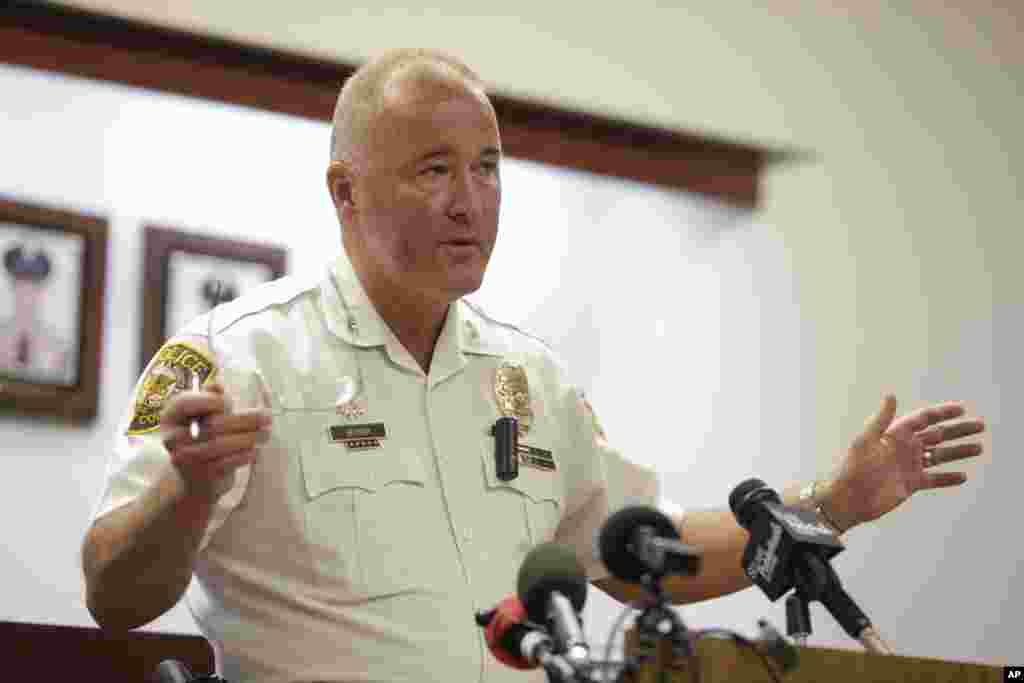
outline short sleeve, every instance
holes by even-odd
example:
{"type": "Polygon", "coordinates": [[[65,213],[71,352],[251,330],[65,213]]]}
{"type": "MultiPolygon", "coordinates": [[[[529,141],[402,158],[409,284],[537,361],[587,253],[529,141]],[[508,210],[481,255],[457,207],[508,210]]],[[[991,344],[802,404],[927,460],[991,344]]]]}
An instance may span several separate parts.
{"type": "Polygon", "coordinates": [[[573,546],[591,581],[606,577],[609,573],[598,556],[596,541],[601,528],[611,514],[628,505],[659,506],[659,482],[654,470],[630,461],[609,444],[590,404],[579,390],[572,388],[564,393],[564,406],[572,451],[567,464],[567,501],[565,513],[556,532],[555,541],[573,546]]]}
{"type": "MultiPolygon", "coordinates": [[[[161,439],[159,419],[163,407],[170,398],[181,391],[191,389],[195,381],[201,386],[213,381],[220,381],[231,399],[234,411],[264,407],[266,403],[259,375],[242,369],[225,360],[222,353],[211,354],[205,334],[191,334],[187,328],[184,333],[169,340],[153,357],[137,383],[115,433],[112,454],[108,462],[103,490],[94,508],[93,521],[136,499],[171,467],[169,454],[161,439]]],[[[248,483],[251,467],[245,466],[236,470],[231,488],[219,499],[201,544],[202,549],[242,499],[248,483]]]]}

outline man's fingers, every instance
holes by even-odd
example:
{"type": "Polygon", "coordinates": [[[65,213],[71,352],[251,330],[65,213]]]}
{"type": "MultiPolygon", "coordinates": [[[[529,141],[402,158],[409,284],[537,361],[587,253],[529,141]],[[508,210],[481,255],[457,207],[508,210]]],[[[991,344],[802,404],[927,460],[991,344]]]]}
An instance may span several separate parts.
{"type": "Polygon", "coordinates": [[[942,473],[930,473],[925,475],[925,481],[922,488],[927,489],[944,488],[961,485],[967,480],[966,474],[962,472],[944,472],[942,473]]]}
{"type": "Polygon", "coordinates": [[[266,442],[270,436],[269,432],[261,430],[247,432],[221,435],[209,441],[199,442],[191,445],[183,444],[170,449],[172,463],[179,467],[193,464],[210,462],[237,452],[252,449],[266,442]]]}
{"type": "MultiPolygon", "coordinates": [[[[232,414],[213,414],[203,419],[201,428],[202,432],[202,441],[209,441],[221,435],[269,430],[272,424],[272,417],[267,411],[255,410],[232,414]]],[[[164,445],[169,451],[179,447],[191,445],[197,442],[191,438],[188,422],[184,424],[166,426],[162,431],[164,445]]]]}
{"type": "Polygon", "coordinates": [[[918,437],[925,446],[931,446],[944,442],[980,433],[986,429],[983,420],[977,419],[949,425],[936,425],[918,433],[918,437]]]}
{"type": "Polygon", "coordinates": [[[198,392],[184,391],[175,395],[164,408],[161,414],[161,425],[174,426],[184,424],[188,420],[194,417],[201,417],[215,413],[231,413],[231,401],[227,395],[203,391],[198,392]]]}
{"type": "Polygon", "coordinates": [[[865,430],[864,437],[870,441],[881,437],[889,427],[895,415],[897,406],[896,398],[892,394],[887,394],[883,399],[882,404],[879,410],[873,417],[868,420],[865,430]]]}
{"type": "Polygon", "coordinates": [[[936,466],[975,457],[981,454],[983,450],[982,444],[977,443],[970,443],[953,446],[932,449],[931,457],[928,460],[928,466],[936,466]]]}
{"type": "Polygon", "coordinates": [[[966,412],[962,402],[946,402],[914,411],[896,421],[892,428],[907,429],[915,433],[924,430],[930,426],[948,420],[960,417],[966,412]]]}

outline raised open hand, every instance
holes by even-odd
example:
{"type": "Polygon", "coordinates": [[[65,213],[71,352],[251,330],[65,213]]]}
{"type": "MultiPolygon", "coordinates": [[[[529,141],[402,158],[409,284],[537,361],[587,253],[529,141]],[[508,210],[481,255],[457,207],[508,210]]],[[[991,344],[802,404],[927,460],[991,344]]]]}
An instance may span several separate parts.
{"type": "Polygon", "coordinates": [[[950,445],[941,445],[950,441],[983,432],[985,427],[983,420],[975,418],[954,422],[949,422],[966,414],[963,404],[956,402],[941,403],[895,418],[897,402],[890,394],[884,398],[879,412],[868,421],[863,432],[855,439],[829,486],[826,496],[828,512],[843,529],[873,520],[896,508],[917,491],[957,486],[965,482],[968,476],[963,471],[935,472],[929,471],[936,466],[978,456],[982,451],[982,445],[975,441],[950,445]]]}

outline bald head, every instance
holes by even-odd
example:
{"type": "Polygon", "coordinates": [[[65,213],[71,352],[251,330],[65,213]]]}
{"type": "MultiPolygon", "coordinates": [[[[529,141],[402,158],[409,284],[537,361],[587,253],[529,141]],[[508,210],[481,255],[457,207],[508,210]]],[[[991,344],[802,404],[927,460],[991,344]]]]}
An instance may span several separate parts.
{"type": "Polygon", "coordinates": [[[331,140],[331,160],[343,162],[352,169],[363,165],[374,122],[387,106],[417,98],[427,93],[476,91],[483,95],[485,87],[477,74],[460,61],[439,51],[426,49],[401,49],[391,51],[365,64],[344,83],[335,107],[331,140]]]}

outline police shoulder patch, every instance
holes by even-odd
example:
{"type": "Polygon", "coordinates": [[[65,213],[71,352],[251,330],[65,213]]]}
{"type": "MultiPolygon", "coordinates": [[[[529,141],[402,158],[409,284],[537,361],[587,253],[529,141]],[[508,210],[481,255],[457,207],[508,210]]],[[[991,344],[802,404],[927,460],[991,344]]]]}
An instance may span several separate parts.
{"type": "Polygon", "coordinates": [[[133,415],[127,430],[127,435],[137,435],[151,432],[159,428],[161,411],[168,400],[174,395],[193,386],[194,382],[201,386],[215,373],[216,369],[209,353],[198,349],[184,342],[178,341],[164,345],[153,360],[139,385],[138,392],[135,398],[133,415]]]}

